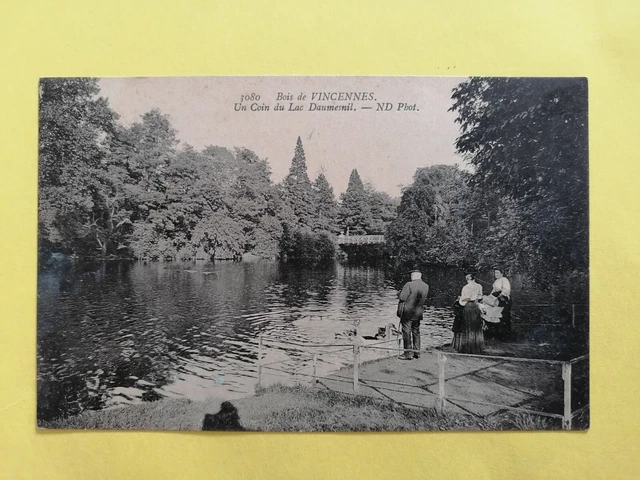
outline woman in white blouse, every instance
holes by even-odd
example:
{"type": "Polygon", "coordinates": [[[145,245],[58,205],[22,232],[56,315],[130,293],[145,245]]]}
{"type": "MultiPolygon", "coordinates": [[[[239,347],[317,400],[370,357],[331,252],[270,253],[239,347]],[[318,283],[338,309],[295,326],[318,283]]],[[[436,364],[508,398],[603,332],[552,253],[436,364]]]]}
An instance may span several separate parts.
{"type": "Polygon", "coordinates": [[[483,323],[480,310],[478,306],[478,301],[482,299],[482,286],[476,282],[473,274],[468,274],[465,276],[467,283],[463,288],[458,302],[463,308],[460,320],[457,325],[454,324],[454,335],[453,346],[458,352],[475,354],[482,353],[484,346],[483,323]]]}
{"type": "Polygon", "coordinates": [[[501,295],[505,296],[506,298],[510,298],[511,292],[511,286],[509,281],[504,275],[502,268],[495,267],[494,270],[494,274],[495,280],[493,284],[491,294],[497,297],[501,295]]]}
{"type": "Polygon", "coordinates": [[[503,308],[501,318],[499,324],[488,324],[487,335],[497,337],[503,339],[507,337],[511,332],[511,286],[509,281],[504,275],[504,269],[501,267],[494,267],[494,274],[495,280],[492,286],[492,290],[490,294],[497,299],[497,305],[503,308]]]}

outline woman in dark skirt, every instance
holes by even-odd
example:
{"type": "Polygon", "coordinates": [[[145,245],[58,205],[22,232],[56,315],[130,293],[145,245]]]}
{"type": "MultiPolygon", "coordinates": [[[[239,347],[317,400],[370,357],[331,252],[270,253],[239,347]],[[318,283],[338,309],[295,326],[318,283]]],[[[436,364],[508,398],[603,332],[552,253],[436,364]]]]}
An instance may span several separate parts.
{"type": "Polygon", "coordinates": [[[452,348],[456,350],[460,348],[461,337],[463,321],[463,317],[464,307],[460,303],[458,298],[453,305],[454,320],[452,328],[454,335],[452,344],[452,348]]]}
{"type": "Polygon", "coordinates": [[[461,317],[457,323],[454,319],[454,336],[453,347],[460,353],[478,354],[483,352],[484,348],[483,322],[480,310],[478,306],[478,301],[482,299],[482,286],[475,282],[475,277],[471,274],[466,275],[467,284],[462,290],[460,298],[457,303],[462,307],[461,317]]]}
{"type": "Polygon", "coordinates": [[[502,315],[499,323],[495,324],[491,323],[486,324],[488,328],[486,332],[487,338],[497,338],[501,340],[506,340],[511,333],[511,286],[509,281],[504,274],[504,269],[498,266],[494,268],[494,274],[495,280],[492,286],[491,296],[495,297],[497,306],[503,307],[502,315]]]}

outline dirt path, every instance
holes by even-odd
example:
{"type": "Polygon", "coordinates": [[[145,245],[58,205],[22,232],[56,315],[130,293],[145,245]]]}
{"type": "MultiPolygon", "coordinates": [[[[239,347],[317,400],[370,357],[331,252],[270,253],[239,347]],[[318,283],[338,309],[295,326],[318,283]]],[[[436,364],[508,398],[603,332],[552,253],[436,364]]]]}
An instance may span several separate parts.
{"type": "MultiPolygon", "coordinates": [[[[472,403],[466,400],[524,408],[551,413],[561,414],[563,389],[560,366],[543,363],[528,363],[470,357],[447,356],[445,367],[445,395],[452,398],[446,402],[446,411],[484,416],[504,410],[498,407],[472,403]]],[[[405,361],[392,357],[361,364],[359,368],[359,394],[393,401],[411,407],[427,408],[436,406],[438,397],[438,373],[437,352],[425,352],[419,360],[405,361]]],[[[319,381],[326,389],[353,394],[353,368],[347,368],[319,381]]]]}

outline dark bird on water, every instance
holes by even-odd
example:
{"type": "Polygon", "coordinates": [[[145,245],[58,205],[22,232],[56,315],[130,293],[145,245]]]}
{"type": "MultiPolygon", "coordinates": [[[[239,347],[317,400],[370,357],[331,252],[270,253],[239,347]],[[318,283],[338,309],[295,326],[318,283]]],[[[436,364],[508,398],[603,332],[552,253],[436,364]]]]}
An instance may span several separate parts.
{"type": "Polygon", "coordinates": [[[213,414],[206,414],[203,423],[202,431],[247,431],[240,423],[240,420],[237,408],[231,403],[226,401],[221,404],[220,412],[213,414]]]}

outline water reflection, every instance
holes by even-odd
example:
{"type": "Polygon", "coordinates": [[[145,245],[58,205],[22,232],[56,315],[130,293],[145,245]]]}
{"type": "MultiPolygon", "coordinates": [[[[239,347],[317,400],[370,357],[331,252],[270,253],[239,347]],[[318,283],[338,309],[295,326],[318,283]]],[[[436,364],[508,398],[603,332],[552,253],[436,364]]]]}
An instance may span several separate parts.
{"type": "MultiPolygon", "coordinates": [[[[361,333],[374,335],[379,327],[396,321],[396,291],[406,279],[391,278],[378,268],[335,265],[320,269],[293,268],[267,261],[249,263],[138,263],[130,262],[72,263],[39,274],[38,303],[38,418],[43,419],[78,413],[85,409],[96,409],[169,397],[203,398],[209,396],[232,398],[252,394],[256,381],[257,338],[260,333],[271,339],[293,342],[335,344],[335,334],[359,323],[361,333]]],[[[433,269],[425,274],[432,293],[423,328],[424,346],[437,345],[450,341],[451,314],[448,307],[464,282],[459,271],[448,269],[433,269]]],[[[305,378],[312,373],[311,353],[283,344],[275,344],[266,351],[265,363],[284,361],[270,368],[289,370],[294,374],[265,369],[264,381],[291,381],[294,377],[305,378]]],[[[329,347],[319,352],[317,367],[319,376],[329,373],[351,362],[350,350],[330,354],[339,348],[329,347]]],[[[386,352],[367,350],[362,360],[383,356],[386,352]]]]}

